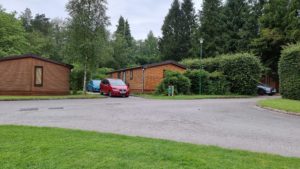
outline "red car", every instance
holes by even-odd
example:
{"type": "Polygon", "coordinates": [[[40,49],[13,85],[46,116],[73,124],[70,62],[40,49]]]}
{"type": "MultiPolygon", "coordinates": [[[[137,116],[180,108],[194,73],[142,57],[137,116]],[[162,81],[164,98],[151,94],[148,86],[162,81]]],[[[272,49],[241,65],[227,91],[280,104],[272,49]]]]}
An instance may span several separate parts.
{"type": "Polygon", "coordinates": [[[100,92],[103,96],[103,94],[110,96],[110,97],[115,96],[129,97],[130,91],[129,87],[121,80],[119,79],[103,79],[100,85],[100,92]]]}

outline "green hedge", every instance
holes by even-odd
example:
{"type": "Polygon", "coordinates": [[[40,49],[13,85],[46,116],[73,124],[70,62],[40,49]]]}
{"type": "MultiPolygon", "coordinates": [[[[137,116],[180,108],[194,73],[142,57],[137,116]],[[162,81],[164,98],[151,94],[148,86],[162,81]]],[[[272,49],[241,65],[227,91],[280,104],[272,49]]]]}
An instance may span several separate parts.
{"type": "Polygon", "coordinates": [[[165,78],[157,88],[156,90],[156,94],[162,94],[167,95],[168,93],[168,88],[170,85],[174,86],[175,94],[189,94],[190,92],[191,85],[191,81],[186,77],[182,74],[178,72],[166,71],[165,74],[165,78]]]}
{"type": "MultiPolygon", "coordinates": [[[[261,77],[262,65],[259,59],[255,56],[251,54],[247,53],[239,53],[235,54],[232,54],[219,56],[214,58],[209,58],[201,60],[201,62],[197,59],[187,59],[180,62],[191,69],[200,69],[201,67],[205,70],[212,73],[216,71],[223,73],[229,83],[230,92],[236,94],[249,95],[256,94],[256,86],[261,77]]],[[[225,83],[224,84],[226,87],[225,83]]]]}
{"type": "Polygon", "coordinates": [[[285,47],[283,51],[282,50],[281,58],[279,62],[279,69],[280,87],[280,91],[283,97],[289,99],[300,100],[300,43],[299,43],[285,47]]]}
{"type": "Polygon", "coordinates": [[[201,94],[205,93],[206,94],[207,94],[209,81],[209,73],[207,71],[201,70],[189,70],[184,73],[184,74],[186,77],[190,79],[191,83],[191,93],[195,94],[199,94],[200,92],[200,81],[201,83],[201,94]]]}
{"type": "Polygon", "coordinates": [[[238,53],[240,54],[227,55],[223,55],[221,58],[220,67],[219,69],[223,72],[226,77],[226,78],[230,84],[230,92],[236,94],[248,95],[252,95],[256,94],[257,90],[256,89],[257,84],[261,77],[262,67],[262,65],[259,59],[255,56],[251,54],[245,53],[238,53]]]}
{"type": "Polygon", "coordinates": [[[209,74],[208,92],[207,94],[214,95],[220,95],[229,94],[230,92],[229,83],[226,79],[226,77],[222,74],[224,73],[218,72],[214,72],[209,74]]]}

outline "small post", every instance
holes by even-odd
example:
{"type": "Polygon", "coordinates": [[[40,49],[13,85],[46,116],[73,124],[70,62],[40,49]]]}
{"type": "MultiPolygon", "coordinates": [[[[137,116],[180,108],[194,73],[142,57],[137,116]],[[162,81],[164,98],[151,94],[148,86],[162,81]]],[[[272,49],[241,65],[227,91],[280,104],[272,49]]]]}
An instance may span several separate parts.
{"type": "MultiPolygon", "coordinates": [[[[200,70],[204,69],[203,68],[201,63],[203,52],[203,45],[204,39],[202,38],[200,38],[200,46],[201,44],[200,53],[200,70]]],[[[201,96],[202,92],[202,87],[201,83],[202,79],[201,80],[201,75],[199,75],[199,93],[201,96]]]]}

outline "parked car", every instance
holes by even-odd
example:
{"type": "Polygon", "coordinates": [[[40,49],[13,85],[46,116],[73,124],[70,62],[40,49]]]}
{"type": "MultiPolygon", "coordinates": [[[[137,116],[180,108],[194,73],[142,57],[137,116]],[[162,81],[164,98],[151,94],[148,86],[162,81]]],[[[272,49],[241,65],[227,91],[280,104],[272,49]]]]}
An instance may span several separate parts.
{"type": "Polygon", "coordinates": [[[100,92],[100,88],[101,80],[91,80],[87,85],[87,91],[92,92],[100,92]]]}
{"type": "Polygon", "coordinates": [[[129,87],[123,81],[119,79],[105,79],[103,80],[102,81],[100,87],[101,88],[100,92],[103,96],[103,94],[110,96],[110,97],[115,96],[129,97],[130,91],[129,87]]]}
{"type": "Polygon", "coordinates": [[[277,93],[276,89],[269,86],[265,84],[261,83],[260,82],[257,86],[258,94],[261,95],[266,95],[266,94],[271,96],[277,93]]]}

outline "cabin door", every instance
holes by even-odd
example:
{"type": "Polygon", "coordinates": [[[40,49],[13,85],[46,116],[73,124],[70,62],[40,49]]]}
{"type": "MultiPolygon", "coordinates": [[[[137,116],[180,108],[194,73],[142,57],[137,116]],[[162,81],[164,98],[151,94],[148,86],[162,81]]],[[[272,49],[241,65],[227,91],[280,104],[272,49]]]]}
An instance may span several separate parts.
{"type": "Polygon", "coordinates": [[[126,72],[123,72],[123,80],[126,84],[126,72]]]}

